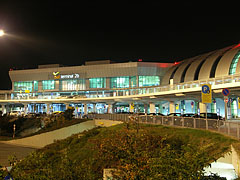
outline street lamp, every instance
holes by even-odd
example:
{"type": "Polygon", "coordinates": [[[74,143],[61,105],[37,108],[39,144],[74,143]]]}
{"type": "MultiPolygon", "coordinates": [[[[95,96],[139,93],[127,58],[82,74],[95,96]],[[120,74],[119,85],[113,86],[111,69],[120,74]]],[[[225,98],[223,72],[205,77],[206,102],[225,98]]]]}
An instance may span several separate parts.
{"type": "Polygon", "coordinates": [[[3,30],[0,30],[0,37],[3,36],[5,35],[3,34],[5,34],[3,30]]]}

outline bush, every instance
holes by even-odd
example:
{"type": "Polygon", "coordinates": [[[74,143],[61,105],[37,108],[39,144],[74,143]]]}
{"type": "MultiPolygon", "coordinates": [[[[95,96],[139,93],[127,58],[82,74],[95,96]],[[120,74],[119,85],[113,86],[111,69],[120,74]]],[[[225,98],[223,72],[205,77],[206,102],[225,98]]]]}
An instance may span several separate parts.
{"type": "MultiPolygon", "coordinates": [[[[14,167],[12,172],[15,179],[37,179],[41,180],[46,179],[52,180],[59,179],[87,179],[89,180],[102,179],[103,173],[103,169],[107,168],[116,169],[113,173],[114,177],[118,179],[138,180],[139,179],[169,179],[173,180],[190,179],[206,179],[203,174],[203,168],[218,157],[229,144],[226,140],[223,147],[218,146],[218,142],[214,140],[206,141],[205,137],[199,141],[199,137],[190,137],[185,133],[178,133],[174,128],[163,128],[160,126],[143,126],[137,131],[133,125],[123,126],[125,125],[118,125],[110,128],[99,128],[86,131],[80,135],[75,135],[66,139],[47,146],[43,149],[33,153],[24,160],[20,162],[14,167]]],[[[216,178],[220,178],[216,175],[212,175],[211,178],[216,178]]],[[[188,131],[181,128],[181,132],[188,131]]],[[[196,132],[192,131],[193,135],[196,132]]]]}

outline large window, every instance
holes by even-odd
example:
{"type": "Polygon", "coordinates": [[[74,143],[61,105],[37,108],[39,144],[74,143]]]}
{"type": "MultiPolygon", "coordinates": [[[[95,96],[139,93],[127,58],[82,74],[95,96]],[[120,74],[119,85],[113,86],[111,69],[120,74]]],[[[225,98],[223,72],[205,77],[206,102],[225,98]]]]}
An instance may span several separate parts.
{"type": "Polygon", "coordinates": [[[54,80],[43,80],[42,83],[42,89],[45,90],[51,90],[55,89],[55,84],[54,80]]]}
{"type": "Polygon", "coordinates": [[[89,87],[92,88],[106,88],[106,78],[93,78],[89,79],[89,87]]]}
{"type": "Polygon", "coordinates": [[[136,78],[136,76],[131,76],[130,79],[130,86],[132,87],[136,87],[137,85],[136,81],[137,83],[136,78]]]}
{"type": "Polygon", "coordinates": [[[31,93],[33,89],[33,85],[32,81],[20,81],[18,82],[14,82],[14,91],[18,92],[23,91],[21,92],[25,92],[25,90],[29,90],[31,93]]]}
{"type": "Polygon", "coordinates": [[[35,92],[38,91],[38,81],[33,81],[34,89],[35,92]]]}
{"type": "Polygon", "coordinates": [[[110,82],[110,88],[128,88],[129,86],[129,76],[124,76],[126,77],[111,77],[110,82]]]}
{"type": "Polygon", "coordinates": [[[240,58],[240,51],[238,51],[238,52],[234,57],[231,63],[229,71],[229,75],[233,75],[237,72],[236,71],[237,64],[240,58]]]}
{"type": "Polygon", "coordinates": [[[60,90],[64,91],[73,90],[84,90],[85,88],[85,79],[72,79],[68,80],[60,80],[60,90]]]}
{"type": "Polygon", "coordinates": [[[160,80],[159,76],[139,76],[139,87],[148,86],[155,86],[160,85],[160,80]]]}

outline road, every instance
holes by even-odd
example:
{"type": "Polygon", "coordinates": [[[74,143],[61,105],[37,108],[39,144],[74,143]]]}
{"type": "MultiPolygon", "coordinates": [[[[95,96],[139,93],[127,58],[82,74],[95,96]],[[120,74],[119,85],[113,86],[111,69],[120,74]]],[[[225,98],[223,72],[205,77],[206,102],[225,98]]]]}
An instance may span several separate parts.
{"type": "Polygon", "coordinates": [[[9,166],[8,157],[15,154],[17,158],[17,159],[21,159],[28,155],[28,154],[36,149],[33,148],[25,147],[13,145],[7,144],[0,142],[0,165],[3,166],[9,166]]]}

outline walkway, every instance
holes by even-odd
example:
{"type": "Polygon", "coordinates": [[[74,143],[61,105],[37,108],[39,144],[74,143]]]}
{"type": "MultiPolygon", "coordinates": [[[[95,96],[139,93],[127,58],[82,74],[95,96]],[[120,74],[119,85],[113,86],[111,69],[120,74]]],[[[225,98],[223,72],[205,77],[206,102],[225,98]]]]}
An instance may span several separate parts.
{"type": "Polygon", "coordinates": [[[9,166],[8,157],[13,155],[15,154],[17,158],[17,159],[21,159],[25,157],[31,152],[35,150],[35,148],[19,146],[7,144],[3,142],[0,142],[0,165],[3,166],[9,166]]]}

